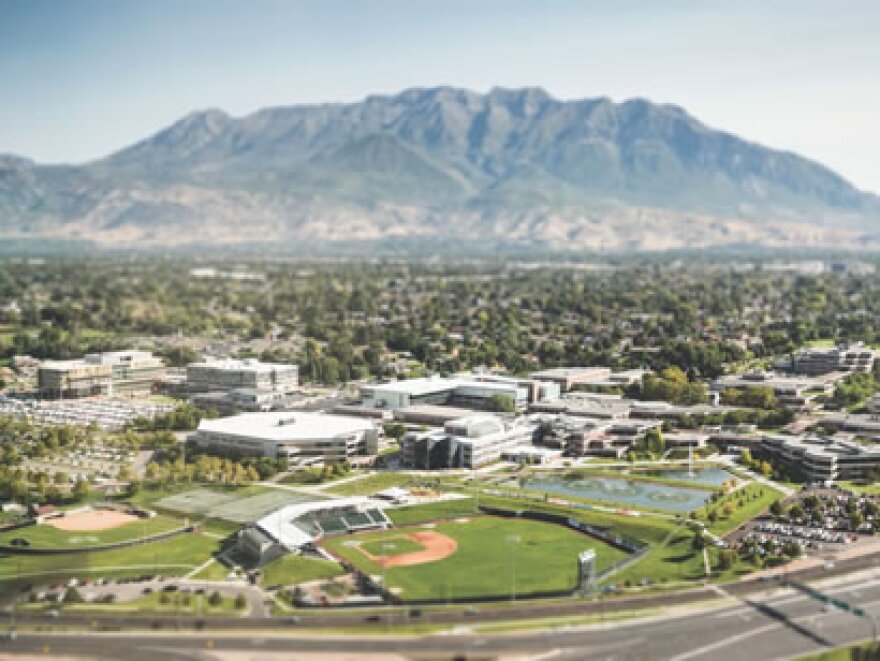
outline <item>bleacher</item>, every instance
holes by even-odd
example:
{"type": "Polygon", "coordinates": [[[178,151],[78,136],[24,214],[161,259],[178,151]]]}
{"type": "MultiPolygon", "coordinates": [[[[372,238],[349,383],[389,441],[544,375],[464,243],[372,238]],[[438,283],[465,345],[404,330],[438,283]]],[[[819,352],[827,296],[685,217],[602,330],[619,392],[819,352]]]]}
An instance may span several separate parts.
{"type": "Polygon", "coordinates": [[[349,528],[354,529],[366,527],[371,527],[375,525],[375,522],[366,513],[360,512],[346,512],[343,518],[349,528]]]}
{"type": "Polygon", "coordinates": [[[309,535],[313,537],[319,537],[321,534],[321,529],[316,524],[310,515],[298,518],[294,522],[295,525],[309,535]]]}
{"type": "Polygon", "coordinates": [[[370,509],[365,513],[376,525],[385,526],[390,525],[390,522],[381,510],[375,509],[370,509]]]}
{"type": "Polygon", "coordinates": [[[316,516],[315,521],[325,535],[337,534],[347,532],[349,528],[346,524],[345,520],[340,516],[326,515],[316,516]]]}

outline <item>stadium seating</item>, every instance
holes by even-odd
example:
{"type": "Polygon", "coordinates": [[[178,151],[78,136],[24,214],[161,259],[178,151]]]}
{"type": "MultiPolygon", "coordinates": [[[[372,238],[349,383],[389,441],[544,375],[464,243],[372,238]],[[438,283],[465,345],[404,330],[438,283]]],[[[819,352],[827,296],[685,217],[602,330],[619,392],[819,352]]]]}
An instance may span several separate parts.
{"type": "Polygon", "coordinates": [[[349,528],[354,528],[371,527],[375,525],[375,522],[366,513],[358,512],[346,512],[343,518],[349,528]]]}

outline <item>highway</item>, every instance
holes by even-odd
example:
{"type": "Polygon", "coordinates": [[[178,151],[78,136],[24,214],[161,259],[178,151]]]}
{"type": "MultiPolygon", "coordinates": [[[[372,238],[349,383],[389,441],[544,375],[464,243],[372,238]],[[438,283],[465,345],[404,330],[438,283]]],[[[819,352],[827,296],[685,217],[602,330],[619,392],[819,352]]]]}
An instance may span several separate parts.
{"type": "MultiPolygon", "coordinates": [[[[745,660],[785,658],[871,637],[871,621],[838,611],[829,611],[809,597],[772,588],[766,593],[739,600],[736,605],[701,612],[683,613],[639,621],[610,622],[577,628],[508,635],[449,634],[404,638],[374,636],[354,637],[283,636],[267,634],[169,633],[147,634],[138,633],[68,634],[20,633],[16,641],[3,642],[0,653],[86,655],[131,661],[161,657],[169,659],[230,658],[244,654],[248,659],[278,658],[284,655],[338,653],[422,659],[482,658],[511,655],[560,659],[667,659],[675,661],[745,660]]],[[[835,597],[858,604],[874,615],[880,615],[880,578],[869,577],[825,589],[835,597]]]]}
{"type": "MultiPolygon", "coordinates": [[[[427,610],[409,622],[452,623],[467,628],[492,622],[543,617],[598,615],[601,622],[576,628],[548,630],[512,635],[440,634],[417,637],[393,637],[376,635],[406,621],[403,612],[368,615],[353,609],[350,613],[334,614],[313,611],[292,624],[285,618],[228,617],[196,618],[161,616],[60,614],[56,619],[35,613],[18,612],[17,621],[22,630],[15,641],[0,642],[0,652],[81,654],[130,660],[166,656],[170,658],[214,658],[222,652],[244,651],[249,659],[264,651],[267,659],[286,652],[317,653],[340,652],[361,655],[371,652],[384,658],[395,654],[404,658],[482,658],[519,653],[534,656],[548,654],[559,659],[608,658],[678,659],[757,659],[782,658],[866,638],[872,634],[871,620],[835,611],[826,611],[823,605],[803,595],[782,590],[777,581],[746,580],[722,586],[706,586],[683,592],[581,602],[544,603],[530,602],[499,608],[483,607],[468,616],[463,610],[427,610]],[[643,610],[667,612],[649,619],[613,621],[612,613],[643,610]],[[315,629],[363,628],[366,634],[359,638],[322,635],[315,629]],[[52,630],[79,628],[83,633],[30,633],[23,630],[37,626],[52,630]],[[735,606],[717,607],[720,598],[737,601],[735,606]],[[96,624],[101,631],[87,631],[96,624]]],[[[880,616],[880,567],[877,554],[837,562],[833,569],[814,568],[792,573],[791,578],[812,583],[834,577],[839,584],[824,590],[880,616]]]]}

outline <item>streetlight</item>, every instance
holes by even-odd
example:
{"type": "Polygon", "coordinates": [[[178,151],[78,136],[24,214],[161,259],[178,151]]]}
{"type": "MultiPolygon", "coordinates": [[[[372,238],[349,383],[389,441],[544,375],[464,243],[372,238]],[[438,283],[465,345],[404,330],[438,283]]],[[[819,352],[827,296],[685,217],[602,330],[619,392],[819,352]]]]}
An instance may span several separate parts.
{"type": "Polygon", "coordinates": [[[381,546],[382,552],[382,567],[383,571],[382,580],[382,586],[386,593],[390,594],[387,583],[387,552],[389,549],[393,550],[397,546],[393,543],[387,542],[383,542],[381,546]]]}
{"type": "Polygon", "coordinates": [[[509,543],[511,574],[511,601],[516,601],[516,543],[520,542],[520,537],[517,535],[508,535],[505,540],[509,543]]]}

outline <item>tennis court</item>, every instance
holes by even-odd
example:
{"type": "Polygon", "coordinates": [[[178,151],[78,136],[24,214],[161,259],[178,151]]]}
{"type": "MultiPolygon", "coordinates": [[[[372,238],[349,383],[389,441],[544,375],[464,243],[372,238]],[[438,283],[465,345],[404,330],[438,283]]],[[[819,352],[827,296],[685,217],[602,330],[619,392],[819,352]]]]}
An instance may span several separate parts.
{"type": "Polygon", "coordinates": [[[205,488],[199,488],[170,496],[157,501],[156,505],[162,508],[192,515],[223,519],[237,523],[249,523],[283,506],[303,502],[318,500],[321,498],[311,495],[302,495],[287,490],[275,489],[246,496],[239,495],[234,491],[217,491],[205,488]]]}

